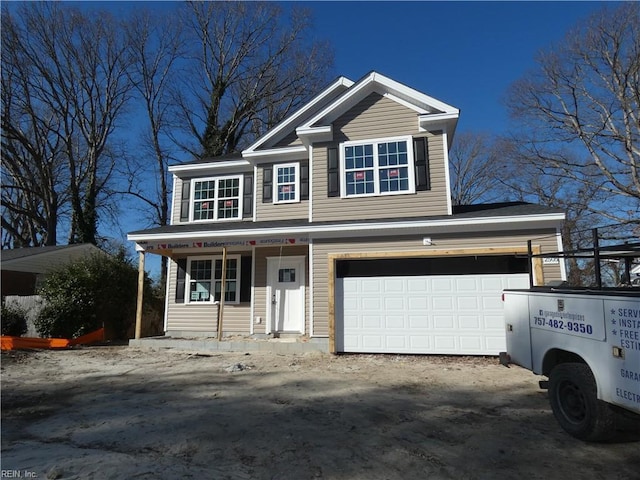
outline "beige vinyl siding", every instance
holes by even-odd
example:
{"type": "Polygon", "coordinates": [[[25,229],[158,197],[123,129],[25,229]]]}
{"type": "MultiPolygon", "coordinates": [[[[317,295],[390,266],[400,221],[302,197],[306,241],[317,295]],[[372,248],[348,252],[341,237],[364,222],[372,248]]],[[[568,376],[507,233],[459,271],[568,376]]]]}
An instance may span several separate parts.
{"type": "MultiPolygon", "coordinates": [[[[171,224],[176,224],[180,223],[181,195],[182,197],[182,185],[185,180],[180,178],[176,178],[174,187],[172,211],[171,216],[171,224]]],[[[189,179],[185,181],[190,181],[189,179]]]]}
{"type": "MultiPolygon", "coordinates": [[[[176,303],[176,290],[177,266],[175,262],[170,261],[168,283],[167,322],[167,331],[198,332],[217,332],[217,304],[198,304],[176,303]]],[[[223,313],[223,333],[250,334],[251,308],[249,302],[238,304],[225,303],[223,313]]],[[[220,251],[199,253],[193,255],[219,255],[220,251]]],[[[240,254],[247,255],[247,252],[233,252],[229,254],[240,254]]]]}
{"type": "MultiPolygon", "coordinates": [[[[379,253],[383,254],[409,252],[417,252],[428,256],[430,252],[453,250],[451,254],[459,256],[463,254],[457,249],[472,249],[477,250],[504,247],[514,247],[527,250],[527,240],[532,240],[533,246],[540,246],[543,253],[557,251],[557,244],[555,231],[531,231],[516,235],[484,234],[462,234],[458,236],[442,235],[431,235],[433,244],[429,246],[423,246],[423,237],[383,238],[373,240],[359,239],[342,240],[334,242],[329,240],[314,240],[313,246],[314,330],[314,336],[328,336],[329,299],[328,258],[329,254],[361,253],[379,253]]],[[[561,276],[559,265],[544,265],[544,283],[554,280],[559,280],[561,276]]]]}
{"type": "Polygon", "coordinates": [[[334,141],[339,142],[350,140],[363,140],[373,138],[418,134],[418,113],[404,106],[377,93],[372,93],[333,122],[334,141]]]}
{"type": "Polygon", "coordinates": [[[262,317],[262,324],[254,324],[254,333],[258,334],[262,334],[266,333],[267,319],[267,299],[266,295],[267,289],[267,257],[305,256],[306,260],[305,265],[305,332],[309,332],[310,293],[308,255],[308,246],[291,246],[275,247],[256,248],[255,253],[254,301],[254,317],[262,317]]]}
{"type": "Polygon", "coordinates": [[[302,145],[302,141],[298,137],[295,130],[288,134],[281,140],[276,143],[273,148],[278,148],[292,146],[298,146],[302,145]]]}
{"type": "MultiPolygon", "coordinates": [[[[257,213],[256,217],[257,221],[267,221],[293,219],[306,219],[309,215],[309,201],[305,200],[295,203],[290,203],[274,204],[273,202],[263,203],[263,181],[265,168],[274,168],[272,163],[267,165],[262,165],[257,168],[257,172],[255,186],[255,191],[257,196],[256,209],[257,213]]],[[[309,162],[299,162],[302,166],[309,162]]],[[[280,163],[296,163],[294,162],[277,162],[280,163]]]]}
{"type": "MultiPolygon", "coordinates": [[[[346,198],[327,196],[327,152],[329,147],[337,147],[337,144],[321,144],[313,149],[313,221],[332,221],[402,217],[414,217],[446,215],[448,211],[444,147],[443,135],[422,134],[428,138],[430,183],[430,190],[407,194],[346,198]]],[[[368,138],[377,138],[394,135],[393,134],[373,135],[368,138]]],[[[343,175],[339,181],[344,182],[343,175]]]]}

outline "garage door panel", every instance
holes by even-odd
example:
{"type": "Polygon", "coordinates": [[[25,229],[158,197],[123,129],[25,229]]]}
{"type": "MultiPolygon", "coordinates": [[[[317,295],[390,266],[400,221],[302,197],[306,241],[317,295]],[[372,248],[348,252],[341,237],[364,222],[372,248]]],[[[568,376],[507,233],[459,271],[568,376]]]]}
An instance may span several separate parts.
{"type": "Polygon", "coordinates": [[[480,330],[480,318],[477,316],[458,316],[458,327],[462,330],[480,330]]]}
{"type": "Polygon", "coordinates": [[[504,288],[526,288],[528,284],[528,274],[496,274],[486,275],[379,277],[351,277],[337,279],[341,283],[336,292],[342,292],[344,312],[337,312],[337,322],[344,321],[343,331],[338,326],[337,330],[343,337],[344,352],[471,354],[496,354],[506,347],[501,295],[504,288]]]}
{"type": "Polygon", "coordinates": [[[454,279],[446,277],[427,277],[430,279],[431,287],[431,291],[435,293],[440,292],[449,292],[453,291],[455,287],[454,284],[454,279]]]}
{"type": "Polygon", "coordinates": [[[455,290],[459,292],[478,292],[478,286],[477,282],[475,278],[470,278],[462,276],[454,281],[455,286],[455,290]]]}
{"type": "Polygon", "coordinates": [[[419,329],[429,329],[430,327],[429,317],[425,315],[408,315],[409,323],[408,325],[412,332],[419,329]]]}
{"type": "Polygon", "coordinates": [[[477,337],[461,336],[459,344],[460,345],[460,349],[466,352],[471,353],[479,353],[483,351],[482,339],[477,337]]]}
{"type": "Polygon", "coordinates": [[[404,293],[406,289],[405,282],[402,278],[391,277],[393,278],[388,278],[383,281],[383,291],[388,294],[393,292],[404,293]]]}
{"type": "Polygon", "coordinates": [[[452,316],[448,315],[444,316],[434,316],[434,328],[437,329],[450,329],[454,328],[454,320],[452,316]]]}
{"type": "Polygon", "coordinates": [[[417,292],[415,293],[421,294],[426,291],[428,291],[429,286],[429,282],[425,278],[419,277],[409,277],[407,280],[407,291],[412,293],[417,292]]]}
{"type": "Polygon", "coordinates": [[[457,306],[459,311],[478,311],[479,307],[478,297],[475,296],[471,297],[461,296],[456,299],[457,301],[457,306]]]}
{"type": "Polygon", "coordinates": [[[385,311],[389,312],[394,311],[400,311],[404,310],[405,306],[405,298],[400,296],[390,296],[392,297],[387,297],[383,300],[385,311]]]}
{"type": "Polygon", "coordinates": [[[368,279],[363,281],[359,284],[354,285],[356,292],[365,294],[370,293],[380,293],[383,291],[383,287],[377,279],[368,279]]]}
{"type": "Polygon", "coordinates": [[[454,336],[446,336],[438,335],[434,337],[434,342],[435,350],[441,353],[452,353],[456,351],[456,340],[454,336]]]}
{"type": "MultiPolygon", "coordinates": [[[[444,296],[437,296],[432,297],[432,303],[434,311],[451,311],[455,303],[454,297],[449,295],[444,296]]],[[[449,290],[446,292],[448,293],[451,291],[449,290]]]]}
{"type": "Polygon", "coordinates": [[[393,349],[405,349],[408,347],[407,342],[407,338],[402,335],[393,336],[395,335],[390,335],[386,337],[386,342],[387,340],[386,346],[393,349]]]}

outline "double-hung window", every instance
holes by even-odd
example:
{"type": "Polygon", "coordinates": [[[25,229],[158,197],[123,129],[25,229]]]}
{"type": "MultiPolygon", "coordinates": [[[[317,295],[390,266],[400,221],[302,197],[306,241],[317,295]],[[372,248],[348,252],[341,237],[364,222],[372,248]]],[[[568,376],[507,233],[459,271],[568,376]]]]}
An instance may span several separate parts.
{"type": "Polygon", "coordinates": [[[414,164],[411,137],[402,137],[368,141],[350,141],[341,145],[342,193],[343,197],[387,195],[415,192],[414,177],[414,164]]]}
{"type": "Polygon", "coordinates": [[[192,201],[193,205],[192,212],[192,221],[198,221],[217,220],[238,219],[242,219],[242,198],[243,194],[242,189],[242,176],[230,176],[228,177],[222,177],[192,180],[192,190],[193,194],[192,201]]]}
{"type": "Polygon", "coordinates": [[[274,187],[274,194],[273,192],[274,203],[283,203],[300,202],[300,178],[299,163],[290,163],[288,164],[277,164],[273,166],[274,187]]]}
{"type": "MultiPolygon", "coordinates": [[[[192,257],[188,259],[187,272],[187,303],[210,303],[214,301],[220,301],[222,289],[222,257],[192,257]]],[[[227,257],[226,263],[225,282],[225,302],[230,303],[239,303],[240,299],[240,294],[239,290],[240,282],[240,256],[231,256],[227,257]]]]}

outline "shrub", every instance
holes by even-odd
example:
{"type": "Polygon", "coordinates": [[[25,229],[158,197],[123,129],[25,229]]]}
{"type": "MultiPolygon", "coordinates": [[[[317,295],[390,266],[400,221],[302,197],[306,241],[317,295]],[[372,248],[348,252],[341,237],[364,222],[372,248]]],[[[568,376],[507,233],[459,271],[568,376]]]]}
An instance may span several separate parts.
{"type": "MultiPolygon", "coordinates": [[[[108,334],[108,338],[126,338],[127,331],[135,319],[135,313],[137,293],[137,270],[126,257],[122,251],[115,255],[96,255],[72,262],[48,275],[39,293],[46,299],[45,306],[35,321],[36,328],[41,336],[50,337],[75,338],[104,326],[108,334]]],[[[146,290],[151,290],[148,281],[146,290]]]]}
{"type": "Polygon", "coordinates": [[[2,301],[1,312],[1,331],[2,335],[15,336],[21,336],[27,332],[27,324],[26,311],[17,305],[7,305],[2,301]]]}

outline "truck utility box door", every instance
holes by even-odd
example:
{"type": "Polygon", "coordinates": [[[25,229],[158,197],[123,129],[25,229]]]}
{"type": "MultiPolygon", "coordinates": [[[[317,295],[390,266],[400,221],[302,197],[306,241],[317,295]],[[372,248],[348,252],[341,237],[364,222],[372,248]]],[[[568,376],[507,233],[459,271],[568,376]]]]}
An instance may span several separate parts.
{"type": "Polygon", "coordinates": [[[504,297],[505,301],[504,306],[504,310],[506,322],[506,339],[507,351],[510,356],[510,361],[527,369],[532,369],[531,341],[531,334],[529,316],[529,297],[526,293],[512,292],[505,292],[504,297]]]}

